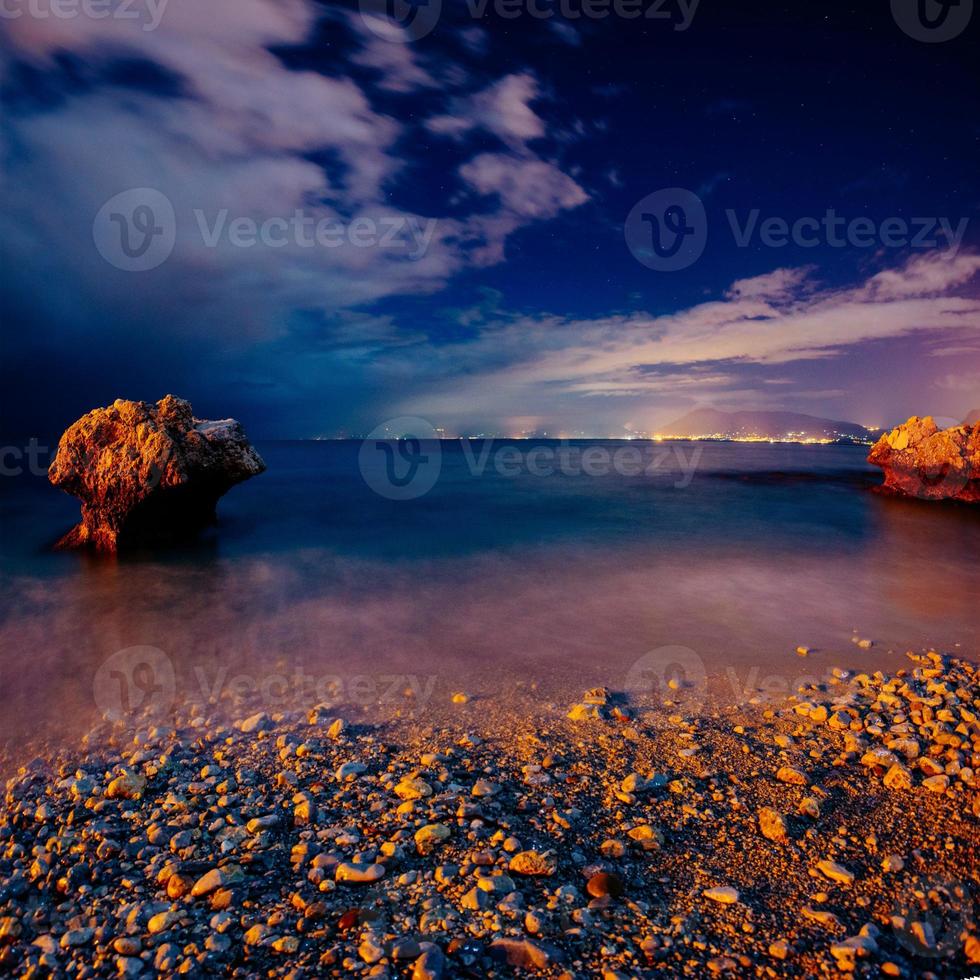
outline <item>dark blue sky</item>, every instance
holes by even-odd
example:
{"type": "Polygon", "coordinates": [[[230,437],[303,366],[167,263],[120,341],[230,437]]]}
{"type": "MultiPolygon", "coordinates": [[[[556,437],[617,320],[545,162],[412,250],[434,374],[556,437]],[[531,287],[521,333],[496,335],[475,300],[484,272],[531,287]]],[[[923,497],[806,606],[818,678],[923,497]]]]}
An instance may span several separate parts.
{"type": "Polygon", "coordinates": [[[446,4],[432,30],[416,40],[364,7],[263,0],[141,0],[134,19],[13,17],[0,23],[4,105],[2,238],[3,262],[2,432],[51,436],[87,409],[119,397],[154,399],[169,391],[189,398],[201,416],[235,415],[259,437],[366,432],[388,417],[418,414],[454,431],[646,432],[695,406],[787,409],[870,423],[892,422],[912,413],[959,417],[980,403],[980,343],[977,13],[950,40],[928,44],[908,22],[916,4],[758,4],[642,2],[669,19],[534,17],[527,6],[511,20],[489,1],[483,18],[471,16],[476,0],[446,4]],[[672,272],[650,267],[657,203],[639,209],[643,242],[623,228],[637,201],[670,187],[696,195],[704,209],[701,256],[672,272]],[[140,258],[121,250],[149,215],[149,250],[140,258]],[[338,237],[326,244],[303,231],[326,220],[338,237]],[[778,231],[803,219],[809,244],[778,231]],[[832,243],[825,221],[836,215],[845,245],[832,243]]]}

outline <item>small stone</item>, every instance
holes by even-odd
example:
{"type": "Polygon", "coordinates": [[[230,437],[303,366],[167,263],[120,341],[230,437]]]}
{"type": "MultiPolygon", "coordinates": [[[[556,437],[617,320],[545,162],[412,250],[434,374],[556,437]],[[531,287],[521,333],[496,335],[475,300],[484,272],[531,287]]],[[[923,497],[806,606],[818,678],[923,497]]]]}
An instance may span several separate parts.
{"type": "Polygon", "coordinates": [[[501,874],[495,874],[488,876],[482,877],[477,880],[477,887],[481,890],[491,894],[496,894],[505,895],[514,892],[516,888],[514,881],[509,876],[501,874]]]}
{"type": "Polygon", "coordinates": [[[106,796],[111,799],[117,798],[134,800],[140,798],[147,783],[146,778],[136,772],[126,771],[112,780],[107,787],[106,796]]]}
{"type": "Polygon", "coordinates": [[[490,901],[489,894],[477,887],[473,887],[467,892],[463,896],[461,900],[461,907],[466,910],[477,911],[484,909],[489,905],[490,901]]]}
{"type": "Polygon", "coordinates": [[[601,872],[590,877],[586,886],[587,892],[594,897],[620,897],[624,892],[624,884],[620,877],[612,873],[601,872]]]}
{"type": "Polygon", "coordinates": [[[461,692],[457,692],[452,695],[452,703],[457,704],[465,704],[469,702],[470,698],[466,693],[461,692]]]}
{"type": "Polygon", "coordinates": [[[22,927],[20,922],[13,916],[4,916],[0,918],[0,945],[11,945],[22,933],[22,927]]]}
{"type": "Polygon", "coordinates": [[[602,720],[605,716],[603,707],[599,705],[583,703],[579,703],[572,706],[567,715],[568,718],[573,721],[581,721],[602,720]]]}
{"type": "Polygon", "coordinates": [[[335,881],[356,884],[366,884],[380,880],[384,875],[386,870],[385,865],[376,863],[372,864],[355,862],[345,862],[338,865],[335,872],[335,881]]]}
{"type": "Polygon", "coordinates": [[[421,955],[421,951],[420,944],[413,938],[409,937],[393,941],[391,948],[391,957],[396,960],[414,960],[421,955]]]}
{"type": "Polygon", "coordinates": [[[268,716],[265,712],[259,712],[239,722],[238,726],[241,732],[248,734],[264,730],[271,727],[271,722],[268,716]]]}
{"type": "Polygon", "coordinates": [[[420,778],[416,777],[407,777],[398,783],[394,788],[394,792],[400,799],[407,800],[412,800],[430,796],[432,795],[433,791],[432,787],[426,782],[420,778]]]}
{"type": "Polygon", "coordinates": [[[788,826],[785,817],[772,808],[762,807],[758,814],[760,830],[763,836],[772,841],[783,844],[788,843],[788,826]]]}
{"type": "Polygon", "coordinates": [[[808,785],[809,779],[806,775],[797,769],[789,766],[783,766],[776,772],[776,779],[781,782],[796,785],[808,785]]]}
{"type": "Polygon", "coordinates": [[[913,785],[913,779],[911,771],[900,763],[896,762],[890,766],[883,778],[883,782],[886,787],[895,790],[904,790],[911,789],[913,785]]]}
{"type": "Polygon", "coordinates": [[[440,823],[426,825],[419,829],[414,835],[416,846],[420,854],[426,854],[449,837],[451,833],[450,828],[440,823]]]}
{"type": "Polygon", "coordinates": [[[176,914],[169,910],[158,913],[151,917],[147,924],[147,929],[150,934],[154,935],[165,931],[175,922],[177,918],[176,914]]]}
{"type": "Polygon", "coordinates": [[[719,886],[706,889],[703,891],[704,896],[716,902],[723,904],[733,904],[739,902],[739,893],[737,889],[729,886],[719,886]]]}
{"type": "Polygon", "coordinates": [[[376,963],[383,958],[385,954],[383,946],[376,942],[373,937],[369,936],[362,941],[358,947],[358,954],[364,962],[370,965],[376,963]]]}
{"type": "Polygon", "coordinates": [[[220,887],[224,884],[224,879],[220,868],[213,868],[198,879],[193,886],[191,890],[192,897],[199,897],[206,896],[220,887]]]}
{"type": "Polygon", "coordinates": [[[523,940],[504,938],[500,938],[493,941],[490,945],[490,951],[491,955],[511,966],[524,969],[544,969],[553,963],[561,961],[562,955],[560,951],[544,944],[523,940]]]}
{"type": "Polygon", "coordinates": [[[114,940],[113,945],[114,951],[123,956],[131,957],[138,956],[142,949],[142,943],[138,937],[124,936],[114,940]]]}
{"type": "Polygon", "coordinates": [[[893,854],[885,857],[882,861],[882,868],[885,872],[892,873],[896,873],[901,871],[905,868],[905,863],[902,857],[898,855],[893,854]]]}
{"type": "Polygon", "coordinates": [[[768,948],[769,954],[774,958],[781,960],[785,960],[789,956],[790,948],[788,943],[783,940],[779,940],[770,944],[768,948]]]}
{"type": "Polygon", "coordinates": [[[533,850],[525,850],[517,853],[511,858],[509,869],[515,873],[527,876],[549,876],[554,874],[557,866],[553,856],[548,852],[540,852],[533,850]]]}
{"type": "Polygon", "coordinates": [[[855,877],[853,873],[843,866],[833,861],[827,860],[819,861],[816,866],[819,871],[829,879],[840,883],[849,885],[853,883],[855,877]]]}
{"type": "Polygon", "coordinates": [[[367,766],[361,763],[351,761],[342,764],[335,772],[335,777],[338,782],[352,781],[362,774],[367,771],[367,766]]]}
{"type": "Polygon", "coordinates": [[[928,777],[924,779],[922,785],[931,791],[937,793],[945,793],[949,785],[949,777],[945,774],[928,777]]]}

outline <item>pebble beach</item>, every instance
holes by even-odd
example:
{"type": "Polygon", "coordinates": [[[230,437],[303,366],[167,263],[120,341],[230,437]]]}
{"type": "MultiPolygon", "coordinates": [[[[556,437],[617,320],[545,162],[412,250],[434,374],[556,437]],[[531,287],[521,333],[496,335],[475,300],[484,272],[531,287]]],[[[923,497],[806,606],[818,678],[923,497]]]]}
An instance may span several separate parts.
{"type": "Polygon", "coordinates": [[[168,724],[104,723],[76,747],[53,750],[18,768],[6,784],[0,831],[0,972],[23,977],[254,976],[285,977],[478,977],[826,976],[965,977],[979,973],[980,678],[975,664],[925,651],[893,675],[832,672],[826,680],[785,698],[685,713],[683,697],[634,697],[597,687],[573,704],[531,712],[460,693],[444,712],[368,725],[326,703],[294,712],[174,716],[168,724]]]}

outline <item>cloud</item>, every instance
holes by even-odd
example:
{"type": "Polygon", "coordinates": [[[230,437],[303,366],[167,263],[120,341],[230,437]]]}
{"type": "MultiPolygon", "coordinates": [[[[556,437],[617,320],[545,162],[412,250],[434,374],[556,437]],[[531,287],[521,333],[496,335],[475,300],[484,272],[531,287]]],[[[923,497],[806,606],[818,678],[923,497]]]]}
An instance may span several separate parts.
{"type": "MultiPolygon", "coordinates": [[[[466,349],[428,350],[426,360],[439,384],[399,405],[399,410],[429,411],[443,418],[454,410],[481,411],[492,417],[506,417],[510,405],[562,404],[568,409],[577,399],[614,396],[628,398],[656,394],[690,395],[695,392],[732,394],[750,376],[754,384],[742,388],[742,401],[753,393],[757,404],[767,397],[755,382],[769,372],[806,361],[831,360],[865,345],[923,336],[954,344],[974,337],[980,327],[980,297],[961,293],[980,269],[980,256],[964,255],[954,259],[919,255],[892,269],[845,289],[819,288],[811,281],[811,268],[783,269],[734,283],[723,300],[703,303],[668,315],[631,314],[584,319],[553,317],[520,317],[486,325],[466,349]],[[883,282],[888,283],[887,298],[881,296],[883,282]]],[[[958,385],[965,374],[945,382],[947,387],[958,385]]]]}
{"type": "Polygon", "coordinates": [[[481,194],[497,194],[506,210],[523,217],[541,219],[552,218],[562,210],[576,207],[587,200],[587,195],[577,183],[552,164],[538,159],[523,159],[501,154],[482,154],[460,167],[460,173],[464,180],[481,194]]]}
{"type": "Polygon", "coordinates": [[[374,69],[379,73],[378,86],[388,92],[409,93],[419,89],[436,87],[438,83],[428,71],[419,64],[405,29],[387,18],[365,14],[358,14],[349,16],[348,21],[361,36],[363,43],[363,49],[351,58],[353,63],[374,69]]]}
{"type": "MultiPolygon", "coordinates": [[[[382,39],[352,16],[358,43],[348,62],[338,53],[331,74],[291,68],[272,51],[304,44],[316,25],[317,7],[302,0],[170,0],[155,31],[129,21],[24,17],[7,23],[1,68],[15,85],[14,65],[28,62],[61,92],[56,104],[23,108],[6,119],[1,153],[8,190],[0,230],[7,258],[6,300],[62,334],[83,336],[110,323],[140,323],[142,329],[243,345],[288,335],[299,317],[334,325],[335,314],[394,296],[422,295],[442,289],[460,270],[503,260],[507,236],[529,223],[548,218],[584,197],[575,182],[522,148],[525,141],[547,135],[546,122],[530,108],[538,87],[532,75],[508,75],[466,103],[476,121],[522,149],[471,162],[470,185],[498,197],[495,211],[478,202],[476,214],[427,215],[388,203],[412,160],[411,122],[397,121],[374,107],[370,94],[344,73],[351,66],[373,68],[376,88],[401,93],[434,86],[434,76],[418,62],[412,46],[382,39]],[[92,245],[92,220],[107,200],[132,187],[154,188],[171,200],[177,219],[177,245],[167,262],[138,281],[107,266],[92,245]],[[202,240],[201,227],[218,221],[290,219],[299,211],[313,221],[405,222],[433,229],[422,257],[395,248],[361,247],[346,240],[336,247],[310,248],[293,241],[280,248],[237,248],[223,238],[212,248],[202,240]],[[168,89],[110,84],[104,77],[121,60],[139,60],[178,81],[168,89]],[[62,69],[66,54],[94,83],[82,86],[62,69]],[[514,183],[522,174],[543,195],[540,203],[529,200],[514,183]]],[[[439,74],[459,68],[444,59],[439,74]]]]}
{"type": "Polygon", "coordinates": [[[458,137],[474,129],[483,129],[497,136],[509,146],[521,148],[529,141],[543,137],[546,132],[545,122],[529,105],[539,97],[538,81],[532,73],[510,74],[474,95],[452,101],[451,113],[430,118],[426,124],[433,133],[458,137]]]}

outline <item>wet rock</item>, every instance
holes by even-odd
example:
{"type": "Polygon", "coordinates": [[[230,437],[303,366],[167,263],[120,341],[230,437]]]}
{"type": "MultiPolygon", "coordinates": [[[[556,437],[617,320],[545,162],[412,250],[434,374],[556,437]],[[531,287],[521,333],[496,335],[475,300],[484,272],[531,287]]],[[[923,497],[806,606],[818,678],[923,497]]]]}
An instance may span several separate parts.
{"type": "Polygon", "coordinates": [[[59,542],[59,547],[91,547],[103,552],[188,538],[215,520],[216,501],[236,484],[262,472],[266,467],[235,420],[209,421],[195,419],[189,403],[169,395],[154,404],[122,400],[88,413],[64,431],[47,476],[53,485],[82,500],[82,521],[59,542]]]}
{"type": "Polygon", "coordinates": [[[885,480],[882,489],[890,493],[930,500],[953,499],[972,503],[980,502],[980,424],[957,426],[941,431],[931,417],[914,417],[882,436],[870,451],[867,461],[883,469],[885,480]]]}

